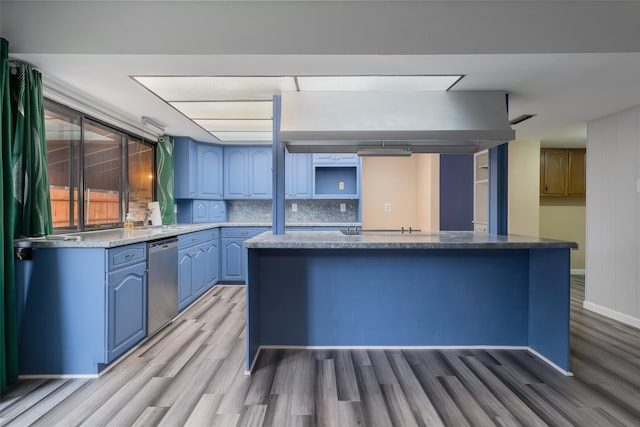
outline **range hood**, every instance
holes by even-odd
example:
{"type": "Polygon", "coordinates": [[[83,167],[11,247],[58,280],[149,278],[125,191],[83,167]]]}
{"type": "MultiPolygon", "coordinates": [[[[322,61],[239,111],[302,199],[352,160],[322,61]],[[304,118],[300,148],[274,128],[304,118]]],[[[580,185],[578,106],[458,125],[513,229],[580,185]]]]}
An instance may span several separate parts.
{"type": "Polygon", "coordinates": [[[510,128],[507,112],[505,91],[458,91],[452,92],[424,91],[420,92],[282,92],[280,139],[290,153],[314,152],[319,153],[358,153],[365,155],[406,155],[413,153],[474,153],[515,139],[515,131],[510,128]]]}

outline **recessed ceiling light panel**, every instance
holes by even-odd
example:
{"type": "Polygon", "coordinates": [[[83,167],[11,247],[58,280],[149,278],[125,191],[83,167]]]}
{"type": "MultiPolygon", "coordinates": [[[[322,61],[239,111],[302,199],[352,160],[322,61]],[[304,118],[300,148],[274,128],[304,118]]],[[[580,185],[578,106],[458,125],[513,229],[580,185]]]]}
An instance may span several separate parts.
{"type": "Polygon", "coordinates": [[[272,141],[272,132],[209,132],[218,139],[223,142],[239,142],[237,141],[255,142],[272,141]]]}
{"type": "Polygon", "coordinates": [[[169,104],[193,120],[200,119],[272,119],[272,101],[220,101],[218,102],[172,102],[169,104]]]}
{"type": "Polygon", "coordinates": [[[438,75],[408,75],[403,76],[301,76],[297,77],[299,87],[301,91],[418,91],[447,90],[463,76],[457,75],[446,76],[438,75]]]}
{"type": "Polygon", "coordinates": [[[212,132],[232,132],[237,131],[264,132],[268,132],[272,131],[273,124],[272,120],[252,120],[236,119],[234,120],[195,120],[195,122],[206,130],[212,132]]]}
{"type": "Polygon", "coordinates": [[[273,95],[286,91],[296,90],[295,82],[293,77],[231,76],[135,76],[134,79],[161,98],[167,101],[208,101],[241,99],[264,100],[272,100],[273,95]]]}

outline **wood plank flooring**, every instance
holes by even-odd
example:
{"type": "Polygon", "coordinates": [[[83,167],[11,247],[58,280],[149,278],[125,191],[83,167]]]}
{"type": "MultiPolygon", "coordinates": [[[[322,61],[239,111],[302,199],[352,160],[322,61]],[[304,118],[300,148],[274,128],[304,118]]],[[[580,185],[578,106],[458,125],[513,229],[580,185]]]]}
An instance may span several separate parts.
{"type": "Polygon", "coordinates": [[[235,286],[217,286],[167,328],[135,350],[98,379],[22,380],[3,393],[0,402],[0,425],[15,426],[425,426],[640,426],[640,331],[583,310],[584,277],[574,276],[572,281],[571,332],[571,360],[574,377],[565,377],[526,351],[486,350],[268,350],[261,353],[254,376],[244,376],[244,288],[235,286]]]}

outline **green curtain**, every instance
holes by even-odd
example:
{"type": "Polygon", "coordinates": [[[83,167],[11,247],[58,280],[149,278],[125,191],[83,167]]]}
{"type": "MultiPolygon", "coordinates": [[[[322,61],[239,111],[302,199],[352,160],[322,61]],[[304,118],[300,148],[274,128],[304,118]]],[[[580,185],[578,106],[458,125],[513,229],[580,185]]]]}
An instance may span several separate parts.
{"type": "Polygon", "coordinates": [[[52,226],[51,203],[49,189],[47,152],[46,147],[46,137],[44,125],[44,106],[42,92],[42,81],[41,74],[30,66],[25,64],[20,64],[16,73],[10,77],[12,109],[14,113],[14,136],[12,150],[12,156],[14,195],[17,203],[17,211],[15,229],[15,236],[44,236],[52,233],[52,226]]]}
{"type": "Polygon", "coordinates": [[[10,73],[8,58],[8,41],[0,38],[0,116],[1,124],[0,143],[2,147],[2,158],[0,164],[2,179],[0,198],[2,205],[0,209],[0,218],[2,239],[0,267],[0,278],[2,282],[0,288],[0,389],[4,389],[9,384],[17,380],[18,376],[16,297],[13,251],[14,223],[15,204],[13,199],[11,137],[12,122],[11,118],[9,77],[10,73]]]}
{"type": "Polygon", "coordinates": [[[174,166],[173,155],[174,145],[173,138],[169,136],[162,136],[158,138],[156,153],[157,193],[157,197],[159,204],[163,224],[172,224],[175,222],[174,211],[174,166]]]}

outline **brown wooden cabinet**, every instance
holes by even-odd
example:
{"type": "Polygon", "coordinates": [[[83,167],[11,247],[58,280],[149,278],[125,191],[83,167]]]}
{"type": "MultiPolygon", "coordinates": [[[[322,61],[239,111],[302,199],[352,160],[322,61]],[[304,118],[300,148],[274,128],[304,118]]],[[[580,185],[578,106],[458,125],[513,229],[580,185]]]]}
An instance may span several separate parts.
{"type": "Polygon", "coordinates": [[[567,149],[550,148],[546,149],[541,149],[540,158],[540,196],[584,196],[586,192],[585,158],[586,154],[586,149],[567,149]]]}

